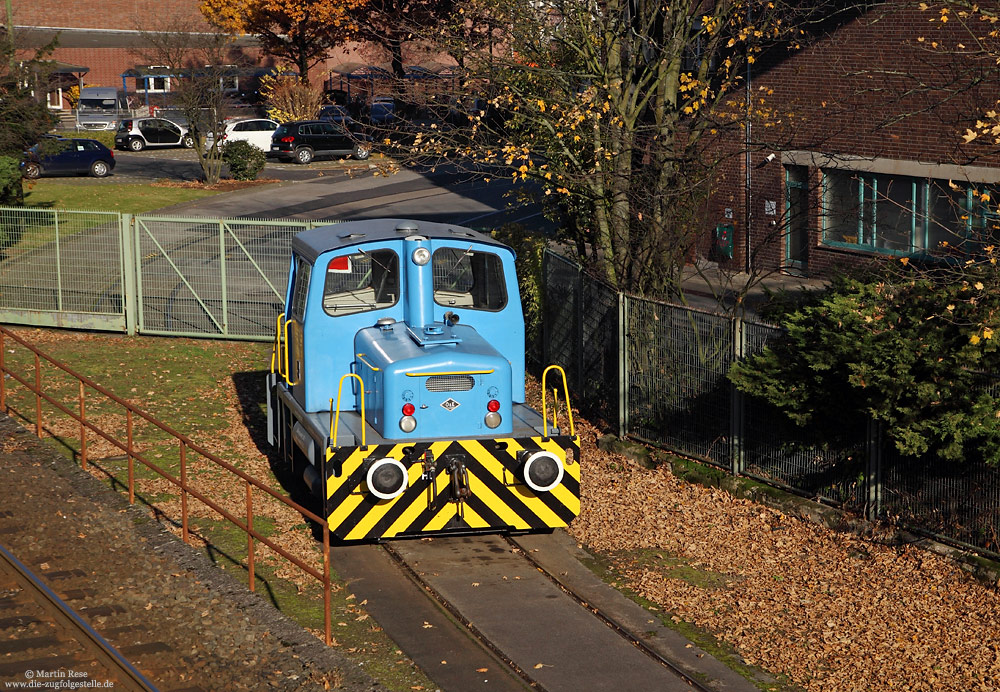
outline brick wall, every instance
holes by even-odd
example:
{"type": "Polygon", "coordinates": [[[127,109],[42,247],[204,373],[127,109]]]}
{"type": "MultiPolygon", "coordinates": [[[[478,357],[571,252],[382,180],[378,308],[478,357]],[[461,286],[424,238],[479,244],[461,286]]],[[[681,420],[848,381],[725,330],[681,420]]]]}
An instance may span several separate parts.
{"type": "MultiPolygon", "coordinates": [[[[759,66],[752,83],[754,93],[777,111],[782,122],[766,129],[761,122],[754,125],[755,152],[752,156],[750,234],[758,266],[775,269],[785,265],[785,237],[778,232],[784,227],[785,189],[781,152],[797,150],[949,165],[1000,167],[1000,157],[992,150],[963,144],[962,134],[975,123],[977,116],[996,104],[1000,91],[995,75],[978,88],[966,86],[997,67],[952,53],[961,41],[972,44],[956,27],[928,22],[932,14],[899,3],[891,14],[874,11],[845,23],[807,47],[759,66]],[[776,201],[777,217],[764,215],[764,201],[776,201]],[[768,152],[777,154],[774,162],[758,167],[768,152]],[[950,52],[931,48],[932,41],[950,52]]],[[[874,257],[864,251],[821,246],[821,220],[818,214],[820,170],[811,169],[809,192],[813,213],[809,220],[808,270],[811,275],[827,275],[833,267],[870,263],[874,257]]],[[[734,197],[739,200],[734,220],[737,230],[737,269],[743,265],[742,248],[746,225],[741,203],[745,196],[745,166],[742,157],[724,166],[718,185],[720,196],[713,205],[713,214],[720,219],[734,197]]]]}
{"type": "Polygon", "coordinates": [[[13,0],[14,25],[131,30],[156,30],[168,27],[177,20],[189,20],[209,30],[198,9],[199,0],[13,0]]]}

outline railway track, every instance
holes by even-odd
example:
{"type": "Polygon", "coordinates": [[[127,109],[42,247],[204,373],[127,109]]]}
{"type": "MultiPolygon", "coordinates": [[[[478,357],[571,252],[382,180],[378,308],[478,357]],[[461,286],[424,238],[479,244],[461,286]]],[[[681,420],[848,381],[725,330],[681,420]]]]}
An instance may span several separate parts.
{"type": "MultiPolygon", "coordinates": [[[[132,692],[156,692],[157,688],[128,660],[63,600],[84,600],[92,593],[86,589],[64,589],[62,598],[5,548],[0,545],[0,630],[5,636],[0,645],[0,679],[24,683],[25,688],[61,687],[67,689],[92,687],[120,689],[132,692]]],[[[79,570],[54,571],[48,575],[50,580],[67,583],[86,574],[79,570]]],[[[115,611],[111,607],[83,606],[91,616],[111,616],[115,611]]]]}
{"type": "Polygon", "coordinates": [[[337,548],[333,560],[358,597],[367,601],[366,607],[400,646],[444,690],[464,691],[481,688],[587,692],[640,690],[717,692],[756,689],[753,685],[661,624],[649,614],[594,577],[571,552],[575,545],[562,533],[507,539],[489,536],[397,542],[376,547],[337,548]]]}

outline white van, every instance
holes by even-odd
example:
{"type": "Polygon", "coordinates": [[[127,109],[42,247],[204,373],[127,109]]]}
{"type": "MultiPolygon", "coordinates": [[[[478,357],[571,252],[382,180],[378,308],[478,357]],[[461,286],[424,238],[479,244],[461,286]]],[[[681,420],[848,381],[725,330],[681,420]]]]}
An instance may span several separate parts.
{"type": "Polygon", "coordinates": [[[111,87],[82,87],[76,111],[76,124],[78,130],[115,130],[120,120],[129,116],[130,112],[126,95],[122,90],[111,87]]]}

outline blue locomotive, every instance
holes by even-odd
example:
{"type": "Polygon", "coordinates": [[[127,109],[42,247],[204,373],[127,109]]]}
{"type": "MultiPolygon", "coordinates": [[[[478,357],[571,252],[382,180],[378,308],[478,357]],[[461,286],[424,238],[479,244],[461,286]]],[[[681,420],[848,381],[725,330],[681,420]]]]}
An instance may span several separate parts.
{"type": "Polygon", "coordinates": [[[459,226],[394,219],[377,219],[330,225],[302,232],[294,237],[285,311],[278,319],[267,398],[269,441],[321,502],[333,536],[344,542],[448,534],[536,531],[566,526],[579,512],[580,445],[573,426],[564,373],[553,365],[543,375],[543,393],[555,380],[551,410],[544,396],[541,414],[525,404],[524,325],[512,249],[490,237],[459,226]],[[563,407],[562,428],[556,409],[563,407]]]}

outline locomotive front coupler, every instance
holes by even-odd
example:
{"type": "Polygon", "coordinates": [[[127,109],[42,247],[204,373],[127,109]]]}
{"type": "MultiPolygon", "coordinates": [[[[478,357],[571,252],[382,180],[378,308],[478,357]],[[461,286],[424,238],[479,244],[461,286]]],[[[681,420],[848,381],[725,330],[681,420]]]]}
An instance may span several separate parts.
{"type": "Polygon", "coordinates": [[[456,502],[463,502],[471,496],[471,491],[468,470],[467,470],[464,457],[460,455],[448,455],[442,458],[446,468],[451,477],[451,482],[452,500],[456,502]]]}

